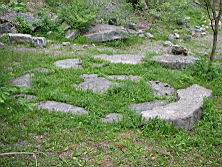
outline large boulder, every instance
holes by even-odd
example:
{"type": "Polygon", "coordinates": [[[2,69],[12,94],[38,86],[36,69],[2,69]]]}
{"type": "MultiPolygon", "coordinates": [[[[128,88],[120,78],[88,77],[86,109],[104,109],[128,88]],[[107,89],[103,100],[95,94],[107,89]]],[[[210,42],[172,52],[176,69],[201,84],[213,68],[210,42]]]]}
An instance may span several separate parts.
{"type": "Polygon", "coordinates": [[[177,55],[182,55],[187,56],[188,54],[188,49],[182,46],[177,45],[173,45],[171,49],[172,54],[177,55]]]}
{"type": "Polygon", "coordinates": [[[47,40],[43,37],[32,37],[32,35],[28,34],[24,34],[16,33],[18,34],[11,33],[7,34],[9,35],[9,38],[10,42],[18,44],[33,44],[34,46],[39,47],[41,48],[46,47],[47,44],[47,40]]]}
{"type": "Polygon", "coordinates": [[[129,37],[129,33],[128,32],[125,28],[117,26],[104,24],[97,24],[89,29],[89,31],[85,34],[83,35],[86,37],[90,40],[96,42],[104,42],[116,40],[125,39],[129,37]]]}

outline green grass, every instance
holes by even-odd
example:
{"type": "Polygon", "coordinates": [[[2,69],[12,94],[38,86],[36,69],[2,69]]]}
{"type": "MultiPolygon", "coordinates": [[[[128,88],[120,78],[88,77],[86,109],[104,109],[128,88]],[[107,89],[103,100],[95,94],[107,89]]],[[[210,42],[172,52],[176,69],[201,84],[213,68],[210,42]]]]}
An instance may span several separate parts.
{"type": "MultiPolygon", "coordinates": [[[[73,56],[54,56],[41,54],[27,53],[18,53],[6,50],[2,50],[0,54],[1,59],[0,68],[1,87],[5,87],[8,91],[10,96],[6,98],[5,103],[0,104],[1,130],[1,152],[12,152],[17,151],[36,152],[40,166],[107,166],[112,163],[115,166],[220,166],[222,162],[222,144],[221,146],[222,132],[221,126],[222,120],[222,111],[219,105],[222,92],[220,88],[222,79],[222,75],[218,76],[210,81],[198,75],[194,75],[194,68],[190,68],[180,71],[167,69],[149,61],[149,57],[156,55],[151,52],[146,54],[147,57],[145,63],[141,65],[121,65],[107,64],[101,68],[93,68],[94,63],[102,63],[104,62],[95,60],[91,57],[99,52],[89,50],[73,56]],[[139,103],[149,101],[156,99],[153,95],[150,89],[145,82],[150,80],[158,80],[169,83],[177,89],[185,88],[195,83],[213,90],[214,98],[205,102],[203,110],[203,117],[199,123],[197,123],[192,131],[186,131],[175,128],[171,125],[158,120],[154,120],[146,124],[137,116],[126,107],[132,103],[139,103]],[[83,82],[79,75],[95,73],[101,76],[116,74],[137,75],[143,78],[138,84],[128,81],[123,83],[123,87],[110,90],[106,94],[97,95],[90,92],[84,92],[75,90],[72,85],[83,82]],[[91,113],[87,116],[81,117],[77,117],[70,114],[54,113],[37,110],[34,106],[34,104],[23,101],[17,102],[11,97],[18,93],[26,93],[35,95],[39,98],[35,102],[47,100],[53,100],[64,102],[83,107],[91,113]],[[35,73],[33,85],[33,88],[28,90],[22,89],[11,89],[10,80],[36,67],[46,67],[52,71],[48,74],[43,74],[35,73]],[[79,57],[83,63],[83,69],[75,70],[61,70],[54,67],[53,64],[56,60],[79,57]],[[100,122],[100,118],[111,112],[117,112],[124,115],[124,119],[121,123],[110,125],[105,125],[100,122]]],[[[0,163],[4,166],[33,166],[35,161],[32,156],[22,155],[17,155],[13,157],[11,156],[0,157],[0,163]]]]}

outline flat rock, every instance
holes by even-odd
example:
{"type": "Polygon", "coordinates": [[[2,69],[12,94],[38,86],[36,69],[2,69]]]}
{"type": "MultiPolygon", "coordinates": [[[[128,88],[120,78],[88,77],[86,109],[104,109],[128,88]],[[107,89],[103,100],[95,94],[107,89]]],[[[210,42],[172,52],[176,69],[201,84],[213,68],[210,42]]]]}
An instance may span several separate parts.
{"type": "Polygon", "coordinates": [[[31,88],[32,86],[32,78],[33,74],[28,74],[30,73],[26,74],[12,80],[12,84],[15,86],[22,88],[31,88]]]}
{"type": "Polygon", "coordinates": [[[14,96],[16,99],[23,99],[29,101],[33,101],[37,99],[37,97],[33,95],[25,94],[18,94],[14,96]]]}
{"type": "Polygon", "coordinates": [[[137,114],[141,114],[141,112],[149,110],[151,110],[156,107],[161,106],[163,106],[169,103],[168,101],[161,100],[157,100],[155,101],[142,103],[136,104],[131,104],[129,107],[130,109],[135,111],[137,114]]]}
{"type": "Polygon", "coordinates": [[[66,60],[61,60],[57,61],[53,64],[56,64],[54,65],[60,68],[65,69],[74,68],[75,69],[82,68],[81,61],[78,59],[64,59],[66,60]]]}
{"type": "Polygon", "coordinates": [[[43,110],[47,110],[51,112],[56,112],[71,113],[77,115],[85,115],[89,113],[84,109],[83,108],[74,106],[69,104],[53,101],[47,101],[45,102],[40,102],[37,106],[37,108],[43,110]]]}
{"type": "Polygon", "coordinates": [[[98,59],[99,59],[107,61],[111,63],[116,63],[129,64],[133,64],[133,65],[137,64],[141,64],[144,58],[144,56],[142,55],[125,54],[120,54],[118,55],[98,55],[93,58],[98,59]]]}
{"type": "Polygon", "coordinates": [[[148,83],[149,85],[152,89],[156,97],[157,96],[161,96],[159,97],[166,96],[173,96],[175,93],[176,92],[174,88],[169,85],[169,84],[158,81],[149,81],[148,83]]]}
{"type": "Polygon", "coordinates": [[[137,82],[141,80],[141,77],[137,76],[127,75],[112,75],[105,77],[108,79],[120,81],[130,80],[131,81],[137,82]]]}
{"type": "Polygon", "coordinates": [[[81,90],[90,91],[92,91],[94,93],[103,93],[107,91],[109,89],[115,85],[115,84],[108,80],[104,78],[100,77],[99,77],[95,74],[85,74],[81,76],[84,80],[84,82],[75,87],[81,90]]]}
{"type": "Polygon", "coordinates": [[[91,27],[88,32],[83,36],[87,37],[90,41],[91,40],[95,42],[104,42],[116,40],[123,39],[125,39],[129,37],[128,31],[125,28],[113,25],[103,24],[98,24],[96,25],[91,27]]]}
{"type": "Polygon", "coordinates": [[[117,123],[121,121],[122,121],[123,117],[123,115],[121,114],[115,113],[111,113],[107,115],[106,114],[105,118],[103,118],[101,119],[103,123],[111,124],[112,123],[117,123]]]}
{"type": "Polygon", "coordinates": [[[153,61],[154,61],[164,66],[174,69],[179,69],[184,68],[191,65],[194,65],[199,59],[195,57],[191,56],[187,56],[171,55],[166,55],[162,56],[157,56],[153,57],[153,61]]]}
{"type": "Polygon", "coordinates": [[[47,41],[45,37],[32,37],[32,42],[35,46],[36,47],[42,48],[46,47],[47,43],[47,41]]]}
{"type": "Polygon", "coordinates": [[[208,98],[212,96],[212,91],[198,85],[193,85],[189,87],[188,88],[179,90],[177,91],[178,97],[178,101],[176,102],[170,103],[166,105],[162,106],[158,106],[148,110],[144,111],[141,112],[142,117],[147,121],[152,120],[150,119],[158,118],[174,124],[176,127],[183,128],[188,130],[192,129],[193,126],[195,122],[196,122],[201,118],[202,110],[201,111],[203,104],[205,98],[208,98]]]}

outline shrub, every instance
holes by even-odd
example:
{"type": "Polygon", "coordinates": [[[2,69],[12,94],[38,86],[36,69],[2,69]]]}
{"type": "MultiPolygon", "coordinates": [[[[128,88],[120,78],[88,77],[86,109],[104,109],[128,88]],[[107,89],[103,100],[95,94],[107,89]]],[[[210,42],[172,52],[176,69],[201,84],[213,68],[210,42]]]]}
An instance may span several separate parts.
{"type": "Polygon", "coordinates": [[[92,22],[96,19],[96,10],[91,8],[88,4],[86,0],[74,0],[68,4],[63,4],[59,10],[59,15],[62,20],[63,21],[67,22],[72,28],[80,30],[84,30],[89,27],[92,22]]]}
{"type": "Polygon", "coordinates": [[[16,20],[17,24],[17,28],[18,32],[28,34],[32,33],[32,29],[30,25],[28,24],[26,20],[25,20],[21,17],[17,17],[16,20]]]}

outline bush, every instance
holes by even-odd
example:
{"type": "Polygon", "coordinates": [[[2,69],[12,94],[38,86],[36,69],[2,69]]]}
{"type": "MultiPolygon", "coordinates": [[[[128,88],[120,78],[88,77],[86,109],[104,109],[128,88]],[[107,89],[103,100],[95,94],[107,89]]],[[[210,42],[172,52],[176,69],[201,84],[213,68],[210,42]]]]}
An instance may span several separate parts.
{"type": "Polygon", "coordinates": [[[44,9],[38,12],[40,13],[36,14],[38,15],[38,20],[34,23],[34,27],[37,27],[37,30],[36,31],[41,33],[46,34],[50,31],[57,31],[58,29],[58,27],[56,21],[51,18],[48,14],[48,11],[44,9]]]}
{"type": "Polygon", "coordinates": [[[21,17],[17,17],[16,19],[17,25],[17,29],[19,33],[31,34],[32,33],[32,29],[29,24],[28,24],[26,20],[25,20],[21,17]]]}
{"type": "Polygon", "coordinates": [[[89,27],[92,22],[96,19],[96,10],[90,7],[87,2],[86,0],[74,0],[68,4],[63,4],[59,10],[59,15],[62,20],[63,21],[67,22],[72,28],[80,30],[84,30],[89,27]]]}

